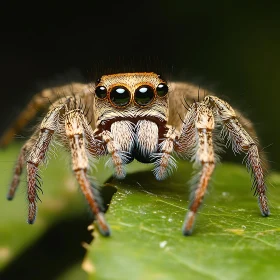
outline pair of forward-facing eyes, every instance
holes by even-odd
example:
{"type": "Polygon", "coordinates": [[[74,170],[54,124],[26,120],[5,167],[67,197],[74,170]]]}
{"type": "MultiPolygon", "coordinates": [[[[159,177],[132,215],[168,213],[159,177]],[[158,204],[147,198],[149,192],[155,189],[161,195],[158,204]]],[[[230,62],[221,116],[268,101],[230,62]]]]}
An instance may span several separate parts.
{"type": "MultiPolygon", "coordinates": [[[[132,98],[132,94],[125,86],[121,85],[117,85],[107,90],[106,86],[100,85],[95,88],[96,97],[100,99],[104,99],[108,98],[112,105],[118,107],[124,107],[131,103],[132,98]]],[[[165,97],[168,92],[168,87],[166,83],[160,83],[155,89],[152,85],[144,84],[140,85],[134,92],[134,102],[140,106],[147,106],[155,100],[156,96],[161,97],[165,97]]]]}

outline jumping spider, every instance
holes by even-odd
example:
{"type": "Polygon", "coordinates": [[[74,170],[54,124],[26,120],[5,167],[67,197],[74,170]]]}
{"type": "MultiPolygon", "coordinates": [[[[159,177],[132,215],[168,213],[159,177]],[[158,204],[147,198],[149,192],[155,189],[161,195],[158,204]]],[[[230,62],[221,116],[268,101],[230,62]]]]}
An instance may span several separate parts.
{"type": "MultiPolygon", "coordinates": [[[[117,178],[121,179],[125,177],[125,164],[129,163],[135,159],[143,163],[154,163],[153,171],[156,179],[161,180],[165,179],[176,165],[173,155],[179,156],[194,162],[197,173],[193,184],[189,208],[183,226],[183,234],[188,236],[192,233],[195,217],[204,196],[216,162],[215,139],[220,138],[231,142],[233,151],[237,153],[244,152],[246,156],[247,165],[251,171],[253,179],[253,187],[258,198],[259,206],[263,216],[269,216],[269,211],[262,165],[259,154],[260,148],[254,140],[255,132],[250,122],[242,116],[237,117],[236,111],[226,102],[211,94],[204,97],[202,101],[196,99],[197,88],[191,84],[175,82],[166,83],[159,74],[142,72],[105,75],[98,80],[95,85],[87,84],[74,84],[69,91],[59,96],[55,90],[47,90],[37,94],[19,118],[19,120],[31,120],[38,109],[45,107],[50,102],[52,103],[47,114],[34,134],[23,146],[18,157],[8,195],[9,200],[13,199],[23,167],[27,166],[27,189],[29,206],[28,211],[28,223],[34,223],[37,210],[38,191],[40,187],[37,182],[39,165],[44,161],[51,142],[54,138],[59,141],[71,151],[72,161],[72,169],[96,219],[100,232],[105,236],[110,236],[110,231],[98,198],[98,192],[95,187],[96,183],[90,180],[87,174],[90,167],[89,160],[109,154],[117,178]],[[218,137],[213,133],[215,126],[221,127],[221,132],[218,137]]],[[[11,131],[6,135],[12,135],[11,131]]],[[[20,126],[26,125],[22,122],[20,126]]]]}

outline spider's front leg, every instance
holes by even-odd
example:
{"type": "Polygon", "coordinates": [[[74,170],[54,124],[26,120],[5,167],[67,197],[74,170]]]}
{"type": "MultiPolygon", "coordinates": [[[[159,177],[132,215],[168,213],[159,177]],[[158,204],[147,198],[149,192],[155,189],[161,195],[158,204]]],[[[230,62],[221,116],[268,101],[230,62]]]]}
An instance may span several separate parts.
{"type": "Polygon", "coordinates": [[[95,156],[103,155],[105,152],[104,144],[94,138],[91,127],[89,126],[81,109],[76,109],[75,99],[69,97],[57,101],[53,106],[41,123],[40,127],[26,143],[21,150],[15,169],[13,179],[8,194],[8,199],[12,199],[19,182],[20,175],[25,164],[27,165],[27,190],[29,206],[28,209],[28,223],[34,223],[36,216],[38,195],[36,190],[41,189],[38,180],[38,172],[39,166],[45,158],[51,142],[54,135],[59,133],[68,137],[72,156],[72,162],[73,170],[84,194],[90,206],[93,213],[97,220],[98,226],[102,234],[108,236],[110,233],[109,227],[104,219],[104,215],[99,202],[99,194],[96,188],[92,185],[87,176],[88,164],[87,150],[95,156]],[[64,120],[64,128],[62,125],[61,120],[64,120]],[[87,148],[85,142],[85,136],[87,139],[87,148]],[[75,108],[69,111],[68,107],[75,108]]]}
{"type": "Polygon", "coordinates": [[[117,178],[124,178],[125,176],[124,164],[125,160],[125,155],[121,148],[125,148],[118,142],[122,143],[120,139],[116,140],[116,129],[120,135],[125,140],[124,134],[127,133],[128,125],[124,122],[117,122],[117,124],[113,124],[111,128],[112,132],[104,129],[101,133],[97,130],[93,132],[85,117],[79,109],[76,110],[69,110],[65,116],[65,128],[66,134],[69,140],[72,157],[72,167],[81,188],[90,206],[93,213],[96,218],[98,227],[102,235],[109,236],[110,232],[109,226],[105,220],[103,211],[100,207],[100,203],[98,203],[99,195],[96,188],[93,187],[87,176],[88,164],[88,157],[86,151],[88,151],[90,155],[97,157],[102,156],[108,153],[111,157],[112,163],[115,169],[115,174],[117,178]],[[86,138],[87,143],[84,142],[86,138]]]}
{"type": "Polygon", "coordinates": [[[97,153],[102,154],[102,153],[96,144],[97,142],[94,138],[93,133],[84,116],[79,109],[74,110],[69,110],[65,115],[65,131],[69,141],[69,145],[71,150],[72,160],[72,168],[83,193],[84,194],[95,217],[96,218],[98,227],[102,235],[106,236],[110,236],[110,229],[105,219],[104,214],[99,202],[99,194],[96,188],[92,184],[87,176],[87,172],[89,165],[85,142],[85,136],[87,137],[89,144],[89,151],[97,151],[97,153]],[[96,191],[94,194],[94,189],[96,191]]]}
{"type": "Polygon", "coordinates": [[[203,200],[210,179],[215,166],[215,161],[212,137],[212,132],[214,128],[214,117],[210,109],[205,104],[196,102],[190,108],[184,120],[180,136],[176,144],[175,149],[178,154],[187,156],[191,158],[191,161],[194,161],[194,167],[199,169],[199,172],[191,179],[192,187],[192,193],[191,193],[189,209],[184,222],[182,230],[184,235],[191,235],[193,228],[196,214],[203,200]]]}
{"type": "Polygon", "coordinates": [[[214,96],[206,96],[204,101],[213,111],[218,122],[222,123],[223,127],[223,131],[222,135],[224,139],[227,136],[232,143],[232,148],[235,153],[239,153],[242,152],[246,154],[247,163],[247,167],[251,170],[253,179],[253,183],[252,188],[255,188],[255,193],[258,197],[259,205],[261,212],[263,216],[268,216],[270,213],[267,200],[266,193],[266,187],[264,179],[264,175],[262,166],[257,145],[250,135],[243,127],[238,120],[235,112],[231,106],[226,102],[214,96]]]}

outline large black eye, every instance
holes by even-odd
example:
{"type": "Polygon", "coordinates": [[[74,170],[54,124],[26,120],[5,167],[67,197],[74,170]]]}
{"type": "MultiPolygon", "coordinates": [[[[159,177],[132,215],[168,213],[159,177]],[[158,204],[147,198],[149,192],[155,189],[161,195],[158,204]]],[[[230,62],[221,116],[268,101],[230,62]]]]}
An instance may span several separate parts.
{"type": "Polygon", "coordinates": [[[115,86],[110,92],[110,98],[111,102],[117,106],[125,106],[130,103],[131,95],[129,91],[126,87],[122,86],[115,86]]]}
{"type": "Polygon", "coordinates": [[[157,87],[156,89],[157,93],[157,95],[161,97],[165,96],[168,92],[168,86],[164,83],[160,83],[157,87]]]}
{"type": "Polygon", "coordinates": [[[105,98],[107,95],[107,91],[106,87],[102,86],[98,86],[97,88],[96,86],[95,92],[97,97],[103,99],[101,98],[105,98]]]}
{"type": "Polygon", "coordinates": [[[134,99],[137,104],[143,106],[149,104],[154,98],[154,91],[152,87],[147,85],[142,85],[136,89],[134,99]]]}

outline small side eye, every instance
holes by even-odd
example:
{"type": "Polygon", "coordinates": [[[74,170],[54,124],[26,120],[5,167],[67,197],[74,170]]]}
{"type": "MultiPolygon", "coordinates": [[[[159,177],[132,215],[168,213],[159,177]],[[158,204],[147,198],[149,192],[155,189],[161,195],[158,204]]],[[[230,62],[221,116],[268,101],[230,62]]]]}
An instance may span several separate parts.
{"type": "Polygon", "coordinates": [[[167,84],[163,83],[161,83],[157,86],[156,91],[158,96],[160,97],[164,97],[168,92],[168,88],[167,84]]]}
{"type": "Polygon", "coordinates": [[[135,92],[134,98],[136,103],[141,106],[144,106],[150,103],[154,98],[154,92],[153,88],[147,85],[143,85],[143,86],[138,87],[135,92]]]}
{"type": "Polygon", "coordinates": [[[97,86],[95,90],[95,93],[97,97],[102,99],[106,97],[107,95],[107,91],[106,87],[102,86],[97,86]]]}
{"type": "Polygon", "coordinates": [[[98,78],[95,82],[95,86],[96,86],[100,83],[101,79],[102,78],[98,78]]]}
{"type": "Polygon", "coordinates": [[[160,73],[159,75],[158,73],[158,78],[164,81],[166,81],[165,77],[164,76],[166,75],[162,75],[162,73],[160,73]]]}

